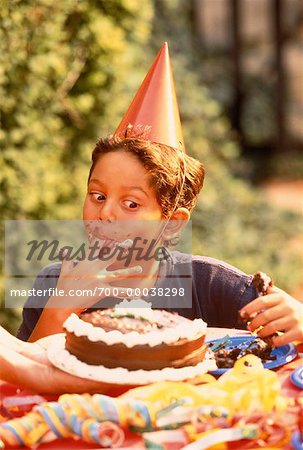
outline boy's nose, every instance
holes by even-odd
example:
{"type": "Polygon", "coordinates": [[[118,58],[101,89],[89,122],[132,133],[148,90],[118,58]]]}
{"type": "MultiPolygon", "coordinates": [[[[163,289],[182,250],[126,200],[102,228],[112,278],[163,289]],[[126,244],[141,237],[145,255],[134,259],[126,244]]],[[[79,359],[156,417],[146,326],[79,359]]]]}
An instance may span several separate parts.
{"type": "Polygon", "coordinates": [[[99,220],[106,221],[112,221],[116,220],[115,208],[113,204],[112,203],[107,201],[100,205],[99,212],[99,220]]]}

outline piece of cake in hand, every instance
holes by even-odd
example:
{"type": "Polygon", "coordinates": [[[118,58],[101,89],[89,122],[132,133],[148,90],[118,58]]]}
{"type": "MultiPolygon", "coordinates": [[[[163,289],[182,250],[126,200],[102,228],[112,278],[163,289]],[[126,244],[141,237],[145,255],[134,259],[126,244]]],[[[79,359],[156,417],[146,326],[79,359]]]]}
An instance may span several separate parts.
{"type": "Polygon", "coordinates": [[[206,345],[204,344],[206,328],[206,323],[201,319],[189,320],[177,314],[162,310],[152,310],[147,303],[142,300],[124,301],[114,308],[83,313],[78,316],[74,313],[65,321],[64,326],[66,333],[66,342],[65,347],[68,352],[84,363],[95,366],[99,365],[108,368],[122,367],[130,371],[143,369],[148,371],[166,368],[179,368],[196,365],[204,360],[206,345]],[[138,307],[140,301],[143,307],[138,307]]]}
{"type": "MultiPolygon", "coordinates": [[[[253,283],[257,291],[259,296],[264,296],[268,294],[269,292],[269,288],[273,286],[273,282],[271,278],[266,274],[263,272],[259,271],[253,274],[253,283]]],[[[273,338],[278,336],[277,332],[265,338],[263,338],[263,341],[270,347],[274,346],[273,345],[273,338]]],[[[251,317],[247,315],[241,317],[243,321],[247,326],[253,318],[258,314],[256,314],[252,316],[251,317]]],[[[255,330],[255,333],[257,333],[264,327],[259,327],[259,329],[255,330]]]]}

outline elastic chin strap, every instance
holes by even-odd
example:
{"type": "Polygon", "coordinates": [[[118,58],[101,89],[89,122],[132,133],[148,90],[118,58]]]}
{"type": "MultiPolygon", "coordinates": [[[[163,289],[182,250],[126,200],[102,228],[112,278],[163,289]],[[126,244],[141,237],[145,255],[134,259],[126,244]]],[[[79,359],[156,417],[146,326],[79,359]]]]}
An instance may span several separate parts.
{"type": "Polygon", "coordinates": [[[183,151],[180,151],[181,157],[181,165],[182,163],[181,172],[182,180],[178,195],[171,213],[159,231],[158,235],[156,239],[155,246],[156,246],[163,235],[167,225],[178,206],[182,193],[185,182],[185,165],[186,167],[185,159],[185,155],[183,151]]]}

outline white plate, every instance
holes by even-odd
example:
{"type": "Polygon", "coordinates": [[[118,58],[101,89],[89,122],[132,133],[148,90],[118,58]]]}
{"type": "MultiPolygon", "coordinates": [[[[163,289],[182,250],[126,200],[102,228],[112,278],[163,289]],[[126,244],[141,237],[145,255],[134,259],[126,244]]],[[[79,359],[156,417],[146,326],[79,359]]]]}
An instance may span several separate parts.
{"type": "Polygon", "coordinates": [[[101,366],[89,365],[79,360],[65,349],[65,334],[58,334],[53,336],[47,349],[47,356],[51,363],[58,368],[68,373],[85,379],[103,382],[108,384],[123,385],[144,385],[150,383],[161,381],[182,381],[193,378],[216,368],[215,361],[207,359],[195,366],[191,366],[179,368],[166,368],[159,370],[136,370],[130,371],[124,368],[108,368],[101,366]]]}

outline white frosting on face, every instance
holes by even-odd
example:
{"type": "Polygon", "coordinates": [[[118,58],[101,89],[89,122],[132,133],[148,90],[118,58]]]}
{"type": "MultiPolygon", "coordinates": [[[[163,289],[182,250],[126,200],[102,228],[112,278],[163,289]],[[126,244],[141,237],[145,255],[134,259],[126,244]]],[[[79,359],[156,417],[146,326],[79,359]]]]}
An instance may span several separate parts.
{"type": "MultiPolygon", "coordinates": [[[[189,320],[176,325],[172,328],[159,329],[143,334],[134,331],[124,334],[117,330],[107,331],[100,327],[97,327],[90,323],[86,322],[81,319],[76,314],[72,313],[63,324],[63,327],[69,332],[73,333],[79,337],[86,337],[92,342],[96,342],[100,341],[110,345],[121,343],[130,348],[136,345],[148,345],[152,347],[162,344],[170,344],[176,342],[180,339],[184,338],[190,340],[197,338],[200,336],[205,334],[207,325],[202,319],[189,320]]],[[[137,309],[139,313],[141,309],[137,309]]]]}

